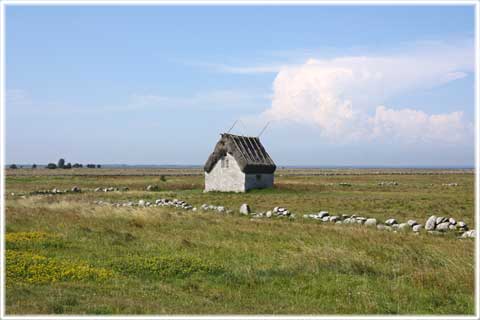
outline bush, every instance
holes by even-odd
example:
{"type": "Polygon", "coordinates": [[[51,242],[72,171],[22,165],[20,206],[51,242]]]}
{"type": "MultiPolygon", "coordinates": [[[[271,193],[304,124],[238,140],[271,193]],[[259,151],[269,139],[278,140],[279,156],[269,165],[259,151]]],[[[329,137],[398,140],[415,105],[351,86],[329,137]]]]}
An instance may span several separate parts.
{"type": "Polygon", "coordinates": [[[95,164],[87,164],[87,168],[96,168],[95,164]]]}
{"type": "Polygon", "coordinates": [[[66,161],[62,158],[60,159],[59,159],[58,163],[57,167],[58,165],[58,168],[64,168],[65,162],[66,161]]]}
{"type": "Polygon", "coordinates": [[[37,167],[36,163],[35,165],[34,163],[32,166],[32,169],[36,169],[37,167]]]}
{"type": "Polygon", "coordinates": [[[17,166],[14,164],[12,164],[8,167],[11,169],[17,169],[17,166]]]}
{"type": "Polygon", "coordinates": [[[57,168],[56,164],[52,163],[50,163],[47,165],[47,169],[56,169],[57,168]]]}
{"type": "Polygon", "coordinates": [[[75,168],[81,168],[84,166],[82,164],[76,163],[75,164],[74,163],[72,167],[75,168]]]}
{"type": "Polygon", "coordinates": [[[71,169],[72,167],[71,163],[68,163],[62,168],[67,169],[71,169]]]}

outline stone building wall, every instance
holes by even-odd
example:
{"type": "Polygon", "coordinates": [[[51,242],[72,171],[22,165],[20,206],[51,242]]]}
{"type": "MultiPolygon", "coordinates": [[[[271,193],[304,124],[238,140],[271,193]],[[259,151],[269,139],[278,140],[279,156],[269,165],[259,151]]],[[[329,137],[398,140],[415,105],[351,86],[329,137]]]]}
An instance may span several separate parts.
{"type": "Polygon", "coordinates": [[[238,164],[233,156],[228,153],[224,158],[218,161],[210,172],[205,172],[205,191],[220,191],[245,192],[245,174],[241,170],[238,164]],[[226,162],[224,162],[224,166],[222,166],[222,160],[228,161],[228,167],[226,167],[226,162]]]}
{"type": "Polygon", "coordinates": [[[270,188],[273,187],[274,181],[274,174],[246,174],[245,177],[245,190],[256,189],[266,188],[270,188]]]}

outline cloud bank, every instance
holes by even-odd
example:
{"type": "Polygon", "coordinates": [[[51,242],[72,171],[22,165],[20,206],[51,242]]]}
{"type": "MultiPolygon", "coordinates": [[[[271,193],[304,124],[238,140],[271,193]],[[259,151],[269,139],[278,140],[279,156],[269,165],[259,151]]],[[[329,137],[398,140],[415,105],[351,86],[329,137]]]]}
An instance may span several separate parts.
{"type": "Polygon", "coordinates": [[[389,98],[411,91],[432,88],[465,77],[474,70],[474,48],[467,46],[444,46],[435,45],[423,49],[397,55],[375,57],[361,56],[354,56],[329,59],[308,59],[304,64],[281,67],[273,83],[273,97],[271,105],[262,115],[266,120],[291,121],[303,124],[312,124],[319,128],[323,137],[335,142],[354,141],[361,139],[376,140],[394,140],[408,143],[431,142],[455,143],[473,140],[473,124],[465,119],[463,112],[459,111],[448,113],[429,114],[417,108],[412,107],[401,109],[383,105],[389,98]]]}

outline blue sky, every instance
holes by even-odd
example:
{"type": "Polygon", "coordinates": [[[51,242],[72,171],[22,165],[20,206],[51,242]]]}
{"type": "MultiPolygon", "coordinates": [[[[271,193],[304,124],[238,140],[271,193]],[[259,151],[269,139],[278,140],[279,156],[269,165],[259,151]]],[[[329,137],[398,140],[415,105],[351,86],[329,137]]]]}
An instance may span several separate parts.
{"type": "Polygon", "coordinates": [[[47,163],[63,157],[72,162],[147,164],[203,164],[220,136],[237,119],[241,120],[232,132],[255,136],[267,122],[271,123],[261,138],[273,159],[280,165],[312,165],[453,166],[474,165],[474,8],[470,6],[241,6],[178,6],[9,6],[6,11],[6,163],[47,163]]]}

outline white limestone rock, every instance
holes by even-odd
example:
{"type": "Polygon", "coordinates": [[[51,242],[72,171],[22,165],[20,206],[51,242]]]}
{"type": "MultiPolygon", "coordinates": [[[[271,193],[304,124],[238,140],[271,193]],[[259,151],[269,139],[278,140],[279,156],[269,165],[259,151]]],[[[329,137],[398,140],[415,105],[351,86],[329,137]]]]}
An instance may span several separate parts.
{"type": "Polygon", "coordinates": [[[434,230],[435,229],[437,217],[433,215],[427,219],[427,220],[425,224],[425,229],[428,231],[434,230]]]}

